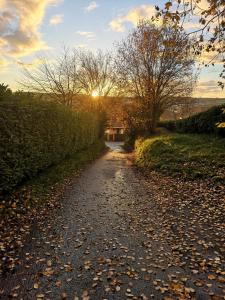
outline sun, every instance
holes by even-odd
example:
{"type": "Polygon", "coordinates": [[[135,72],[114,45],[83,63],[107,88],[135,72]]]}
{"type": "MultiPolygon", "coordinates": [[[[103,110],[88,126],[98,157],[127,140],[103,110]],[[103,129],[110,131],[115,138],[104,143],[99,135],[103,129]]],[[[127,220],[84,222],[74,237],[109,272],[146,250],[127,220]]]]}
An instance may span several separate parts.
{"type": "Polygon", "coordinates": [[[95,97],[99,96],[98,92],[94,90],[92,93],[92,97],[97,98],[95,97]]]}

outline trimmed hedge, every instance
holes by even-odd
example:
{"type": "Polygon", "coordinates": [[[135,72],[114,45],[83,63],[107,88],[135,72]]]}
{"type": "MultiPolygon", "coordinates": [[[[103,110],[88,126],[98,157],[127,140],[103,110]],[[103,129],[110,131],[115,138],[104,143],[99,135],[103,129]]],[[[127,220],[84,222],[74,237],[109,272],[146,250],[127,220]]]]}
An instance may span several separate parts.
{"type": "Polygon", "coordinates": [[[10,191],[24,180],[33,177],[39,172],[57,163],[75,153],[88,147],[99,139],[102,131],[100,118],[92,113],[74,112],[63,106],[52,103],[40,101],[25,102],[15,101],[5,101],[0,103],[0,193],[10,191]]]}
{"type": "Polygon", "coordinates": [[[181,133],[191,133],[218,134],[225,137],[225,128],[221,127],[218,127],[218,124],[225,122],[225,112],[224,114],[225,105],[221,105],[221,106],[214,107],[204,112],[197,114],[185,119],[176,121],[168,121],[160,122],[160,124],[159,125],[173,131],[181,133]]]}

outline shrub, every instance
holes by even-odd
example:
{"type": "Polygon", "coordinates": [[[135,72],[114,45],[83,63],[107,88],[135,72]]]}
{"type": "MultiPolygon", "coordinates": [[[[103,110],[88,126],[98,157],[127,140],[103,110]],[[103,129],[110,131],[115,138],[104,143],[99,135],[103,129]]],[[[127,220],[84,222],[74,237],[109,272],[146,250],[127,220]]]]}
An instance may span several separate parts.
{"type": "Polygon", "coordinates": [[[6,85],[3,83],[1,83],[0,86],[0,101],[6,100],[10,100],[12,98],[12,94],[13,95],[11,90],[8,85],[6,85]]]}
{"type": "Polygon", "coordinates": [[[175,121],[168,121],[162,122],[161,121],[160,126],[164,127],[172,131],[183,133],[194,133],[217,134],[221,135],[225,137],[225,128],[221,126],[218,125],[224,122],[225,122],[225,115],[224,113],[225,105],[221,105],[221,106],[214,107],[206,111],[192,116],[186,119],[175,121]]]}
{"type": "Polygon", "coordinates": [[[40,101],[21,102],[13,101],[4,101],[0,102],[0,193],[10,191],[25,179],[31,178],[41,171],[59,162],[70,155],[88,147],[99,139],[102,130],[100,124],[100,118],[92,113],[77,112],[73,112],[62,106],[52,103],[40,101]]]}
{"type": "Polygon", "coordinates": [[[225,139],[215,136],[191,134],[170,134],[136,141],[135,145],[136,159],[136,163],[140,166],[159,171],[166,174],[180,176],[191,179],[194,179],[198,177],[211,179],[215,181],[225,182],[225,139]]]}

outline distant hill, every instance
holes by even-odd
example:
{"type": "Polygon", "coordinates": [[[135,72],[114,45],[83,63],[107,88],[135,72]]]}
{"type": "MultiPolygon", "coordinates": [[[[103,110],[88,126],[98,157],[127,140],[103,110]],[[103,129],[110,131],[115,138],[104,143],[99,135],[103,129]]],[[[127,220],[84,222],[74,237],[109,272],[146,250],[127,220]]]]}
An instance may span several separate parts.
{"type": "Polygon", "coordinates": [[[166,110],[163,114],[161,118],[162,121],[167,120],[175,120],[185,118],[197,113],[205,111],[214,106],[218,106],[224,104],[225,104],[225,98],[190,98],[187,104],[186,104],[179,106],[175,106],[170,109],[166,110]]]}
{"type": "Polygon", "coordinates": [[[223,104],[225,104],[225,98],[192,98],[194,99],[196,103],[194,104],[197,106],[209,107],[216,106],[223,104]]]}

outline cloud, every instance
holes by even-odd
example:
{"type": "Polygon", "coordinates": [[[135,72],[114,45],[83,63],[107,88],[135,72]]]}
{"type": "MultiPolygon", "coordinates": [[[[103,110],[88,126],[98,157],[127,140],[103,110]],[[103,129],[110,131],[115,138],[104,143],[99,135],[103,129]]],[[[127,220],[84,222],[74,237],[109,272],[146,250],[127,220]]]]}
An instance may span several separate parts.
{"type": "Polygon", "coordinates": [[[41,64],[42,63],[42,59],[37,58],[33,59],[34,60],[28,62],[19,60],[16,61],[17,65],[22,66],[20,67],[30,68],[28,69],[34,68],[41,64]]]}
{"type": "Polygon", "coordinates": [[[83,49],[87,47],[87,44],[79,44],[74,47],[78,48],[82,48],[83,49]]]}
{"type": "Polygon", "coordinates": [[[9,65],[9,63],[5,58],[1,57],[0,58],[0,63],[1,71],[3,67],[4,68],[9,65]]]}
{"type": "Polygon", "coordinates": [[[118,32],[124,32],[126,28],[125,29],[125,24],[128,23],[130,23],[136,26],[140,20],[146,18],[150,18],[155,15],[155,7],[152,5],[142,5],[132,9],[125,14],[117,16],[117,17],[110,22],[110,24],[109,24],[111,29],[118,32]]]}
{"type": "Polygon", "coordinates": [[[81,36],[83,36],[89,39],[95,38],[96,34],[94,32],[82,31],[77,31],[76,33],[81,36]]]}
{"type": "Polygon", "coordinates": [[[210,80],[206,81],[199,81],[198,86],[201,87],[215,88],[217,86],[217,82],[214,80],[210,80]]]}
{"type": "Polygon", "coordinates": [[[49,5],[53,5],[59,2],[55,0],[11,0],[3,1],[5,0],[0,0],[1,11],[0,16],[0,51],[4,52],[4,54],[10,57],[20,57],[28,55],[36,51],[47,48],[46,44],[43,40],[41,34],[40,29],[46,10],[49,5]]]}
{"type": "Polygon", "coordinates": [[[84,8],[86,10],[84,11],[90,12],[95,10],[100,6],[95,2],[97,1],[93,1],[91,2],[90,2],[88,6],[84,8]]]}
{"type": "Polygon", "coordinates": [[[52,16],[50,20],[49,19],[49,24],[52,25],[57,25],[63,22],[63,17],[65,17],[61,14],[62,15],[58,14],[53,16],[52,16]]]}
{"type": "Polygon", "coordinates": [[[194,96],[197,97],[204,97],[208,98],[213,97],[225,97],[224,92],[218,85],[218,82],[215,80],[200,80],[197,84],[197,85],[194,91],[194,96]]]}

